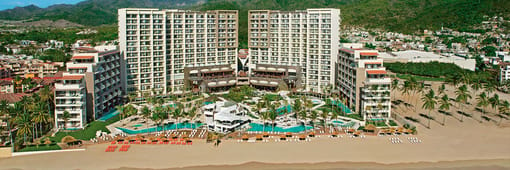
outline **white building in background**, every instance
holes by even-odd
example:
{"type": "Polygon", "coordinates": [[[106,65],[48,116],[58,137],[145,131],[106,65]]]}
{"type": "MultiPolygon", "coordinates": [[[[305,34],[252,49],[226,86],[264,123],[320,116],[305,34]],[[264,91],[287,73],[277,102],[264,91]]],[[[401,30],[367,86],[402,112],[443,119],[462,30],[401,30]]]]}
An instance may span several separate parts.
{"type": "Polygon", "coordinates": [[[475,71],[476,67],[476,59],[467,59],[460,57],[452,55],[453,56],[445,56],[433,53],[434,52],[427,52],[411,50],[403,51],[387,53],[380,53],[380,57],[386,62],[399,62],[408,63],[406,62],[415,63],[423,63],[436,61],[442,63],[452,63],[464,69],[469,69],[467,70],[475,71]]]}
{"type": "Polygon", "coordinates": [[[337,79],[335,84],[340,94],[340,98],[345,100],[347,106],[363,116],[363,120],[389,120],[391,113],[390,89],[391,80],[387,75],[386,69],[383,66],[383,59],[379,58],[377,50],[367,50],[361,49],[361,45],[349,45],[339,50],[338,57],[338,62],[336,65],[337,73],[336,71],[337,79]]]}
{"type": "Polygon", "coordinates": [[[235,103],[228,101],[219,101],[215,103],[203,106],[202,109],[204,113],[205,117],[205,122],[210,130],[220,133],[224,133],[233,132],[237,128],[241,127],[244,124],[249,122],[249,117],[247,114],[246,110],[244,110],[235,103]]]}
{"type": "Polygon", "coordinates": [[[340,24],[341,21],[339,9],[333,9],[325,8],[323,9],[313,9],[290,11],[256,10],[250,10],[248,16],[248,29],[249,65],[250,69],[255,68],[256,64],[265,64],[299,66],[302,70],[302,81],[306,91],[321,92],[325,86],[335,83],[334,67],[337,60],[340,24]]]}
{"type": "Polygon", "coordinates": [[[498,77],[498,81],[501,83],[503,83],[509,80],[510,78],[510,62],[503,62],[499,64],[500,71],[498,77]]]}
{"type": "Polygon", "coordinates": [[[86,101],[87,97],[86,92],[85,80],[83,75],[77,75],[68,73],[64,73],[62,79],[55,84],[55,91],[54,89],[55,97],[55,127],[58,129],[63,129],[64,127],[67,129],[83,129],[87,121],[87,116],[86,101]],[[65,126],[65,121],[62,117],[65,111],[69,112],[70,116],[65,126]]]}
{"type": "Polygon", "coordinates": [[[133,92],[139,90],[149,92],[153,90],[157,92],[170,93],[182,93],[184,89],[184,67],[203,66],[225,64],[230,64],[233,69],[237,69],[238,25],[238,12],[234,10],[199,11],[177,10],[165,10],[141,8],[126,8],[118,10],[119,44],[126,64],[125,69],[126,75],[127,92],[133,92]]]}
{"type": "Polygon", "coordinates": [[[85,80],[87,97],[87,118],[90,120],[94,120],[99,118],[113,109],[122,102],[123,89],[125,88],[121,81],[122,74],[121,69],[121,56],[119,50],[112,50],[108,51],[90,51],[74,54],[70,62],[67,63],[67,70],[68,74],[85,76],[85,80]]]}

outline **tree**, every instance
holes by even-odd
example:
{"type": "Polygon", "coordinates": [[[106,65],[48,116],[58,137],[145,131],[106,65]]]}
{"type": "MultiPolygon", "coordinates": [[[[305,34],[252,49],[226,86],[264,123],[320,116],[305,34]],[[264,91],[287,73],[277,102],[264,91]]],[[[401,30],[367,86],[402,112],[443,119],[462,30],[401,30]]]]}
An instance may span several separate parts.
{"type": "Polygon", "coordinates": [[[488,101],[492,108],[496,110],[496,113],[500,113],[498,111],[499,106],[501,103],[499,97],[499,95],[498,94],[494,94],[493,97],[489,98],[489,100],[488,101]]]}
{"type": "Polygon", "coordinates": [[[327,119],[329,118],[329,114],[330,113],[323,111],[320,116],[321,116],[323,123],[323,128],[326,129],[327,119]]]}
{"type": "MultiPolygon", "coordinates": [[[[17,136],[23,136],[23,143],[26,143],[27,139],[27,135],[31,135],[33,133],[32,130],[32,124],[31,119],[29,114],[21,114],[17,116],[16,115],[15,123],[16,121],[16,126],[18,130],[17,132],[17,136]]],[[[64,120],[65,122],[65,119],[64,120]]]]}
{"type": "Polygon", "coordinates": [[[477,99],[477,107],[482,107],[483,109],[482,108],[482,114],[479,115],[481,116],[480,117],[480,124],[482,121],[482,115],[483,114],[485,114],[486,108],[489,104],[489,101],[487,96],[485,92],[483,92],[479,94],[476,99],[477,99]]]}
{"type": "Polygon", "coordinates": [[[296,100],[295,98],[292,108],[293,112],[294,111],[296,118],[296,123],[298,120],[298,114],[302,109],[301,101],[298,97],[296,100]]]}
{"type": "Polygon", "coordinates": [[[431,116],[430,114],[433,109],[435,109],[435,106],[437,103],[435,99],[435,94],[433,90],[431,88],[427,94],[421,98],[423,102],[422,108],[425,109],[429,110],[427,120],[428,118],[428,128],[430,128],[430,122],[431,116]]]}
{"type": "Polygon", "coordinates": [[[268,113],[268,117],[272,122],[272,132],[274,132],[275,121],[278,115],[276,112],[277,111],[273,108],[274,109],[270,109],[272,110],[266,113],[268,113]]]}
{"type": "Polygon", "coordinates": [[[309,116],[313,129],[315,129],[315,121],[318,117],[319,116],[316,110],[312,110],[309,116]]]}
{"type": "Polygon", "coordinates": [[[263,112],[259,114],[259,118],[263,121],[263,132],[265,132],[266,120],[270,119],[269,118],[269,114],[268,113],[270,112],[265,111],[267,112],[263,112]]]}
{"type": "Polygon", "coordinates": [[[499,106],[499,112],[498,112],[500,119],[498,123],[498,126],[501,125],[502,120],[504,116],[502,115],[507,114],[508,114],[508,113],[510,109],[510,103],[506,100],[504,101],[500,101],[501,104],[499,106]]]}
{"type": "Polygon", "coordinates": [[[62,120],[63,118],[64,124],[64,130],[68,128],[66,128],[68,122],[71,117],[70,113],[68,111],[64,111],[61,117],[62,120]]]}
{"type": "Polygon", "coordinates": [[[456,96],[457,94],[456,101],[459,102],[459,107],[461,107],[462,112],[460,121],[462,122],[463,121],[464,113],[465,115],[463,108],[461,104],[467,104],[467,100],[471,99],[472,98],[467,89],[467,86],[465,85],[461,85],[455,92],[456,96]]]}
{"type": "MultiPolygon", "coordinates": [[[[141,114],[143,118],[144,118],[146,123],[146,127],[148,128],[148,119],[150,118],[151,114],[151,113],[150,109],[146,106],[144,106],[141,111],[141,114]]],[[[149,133],[150,135],[150,130],[149,133]]]]}
{"type": "Polygon", "coordinates": [[[395,78],[395,79],[392,80],[391,87],[391,91],[393,91],[399,89],[398,84],[399,84],[399,80],[395,78]]]}
{"type": "Polygon", "coordinates": [[[438,87],[438,94],[444,94],[445,92],[445,88],[446,90],[445,84],[440,84],[442,85],[438,87]]]}
{"type": "Polygon", "coordinates": [[[115,109],[119,112],[120,118],[120,120],[124,119],[122,118],[125,117],[127,113],[125,109],[127,107],[120,105],[116,106],[115,109]]]}
{"type": "MultiPolygon", "coordinates": [[[[189,111],[187,115],[190,121],[193,122],[194,125],[194,120],[197,114],[197,107],[198,107],[195,103],[194,107],[193,105],[190,111],[189,111]]],[[[193,129],[193,126],[192,127],[193,129]]],[[[196,126],[195,127],[196,129],[196,126]]]]}
{"type": "Polygon", "coordinates": [[[172,118],[176,120],[176,128],[178,131],[179,120],[182,116],[183,114],[183,110],[184,106],[182,104],[178,104],[176,109],[174,109],[174,111],[172,113],[172,118]]]}
{"type": "MultiPolygon", "coordinates": [[[[439,105],[439,109],[445,112],[449,110],[452,105],[450,102],[449,97],[445,94],[444,94],[439,101],[440,107],[439,105]]],[[[446,115],[447,114],[443,113],[443,120],[442,124],[444,127],[445,123],[446,115]]]]}
{"type": "Polygon", "coordinates": [[[338,119],[338,115],[339,116],[337,111],[336,110],[332,110],[332,114],[330,116],[330,120],[332,121],[338,119]]]}

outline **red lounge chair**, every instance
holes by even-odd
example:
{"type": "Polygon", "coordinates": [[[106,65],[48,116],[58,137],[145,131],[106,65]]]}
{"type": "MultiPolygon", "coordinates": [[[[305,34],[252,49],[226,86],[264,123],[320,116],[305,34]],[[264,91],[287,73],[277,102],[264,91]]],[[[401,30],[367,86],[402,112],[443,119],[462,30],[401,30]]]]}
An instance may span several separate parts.
{"type": "Polygon", "coordinates": [[[176,142],[174,141],[172,141],[171,144],[176,144],[176,142]]]}
{"type": "Polygon", "coordinates": [[[112,145],[117,143],[114,141],[111,142],[112,145]]]}

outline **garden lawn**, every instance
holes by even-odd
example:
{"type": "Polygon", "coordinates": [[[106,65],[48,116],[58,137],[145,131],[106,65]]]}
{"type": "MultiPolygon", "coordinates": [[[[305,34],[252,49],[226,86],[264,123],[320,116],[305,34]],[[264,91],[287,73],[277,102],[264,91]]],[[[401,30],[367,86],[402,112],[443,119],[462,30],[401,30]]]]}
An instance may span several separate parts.
{"type": "Polygon", "coordinates": [[[401,79],[411,79],[411,77],[413,77],[418,81],[445,81],[445,78],[439,77],[430,77],[422,76],[407,74],[401,74],[397,73],[396,76],[401,79]]]}
{"type": "Polygon", "coordinates": [[[28,146],[18,151],[19,152],[25,152],[36,151],[40,151],[57,150],[61,150],[60,146],[59,146],[56,144],[51,144],[48,146],[44,144],[40,144],[38,148],[36,145],[28,146]]]}
{"type": "Polygon", "coordinates": [[[118,114],[110,119],[105,122],[99,121],[94,121],[88,124],[89,125],[85,128],[86,129],[69,132],[59,132],[54,135],[56,136],[49,138],[53,141],[57,142],[61,142],[61,139],[66,136],[72,136],[76,139],[84,140],[88,140],[96,137],[96,133],[99,129],[103,132],[111,133],[110,132],[106,127],[106,126],[115,122],[119,121],[120,118],[118,114]]]}

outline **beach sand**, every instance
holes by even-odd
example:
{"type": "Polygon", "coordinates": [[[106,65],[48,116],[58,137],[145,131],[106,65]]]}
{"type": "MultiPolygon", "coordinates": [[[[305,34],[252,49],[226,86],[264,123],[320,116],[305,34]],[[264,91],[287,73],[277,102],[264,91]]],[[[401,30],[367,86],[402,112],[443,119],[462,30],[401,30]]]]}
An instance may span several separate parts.
{"type": "MultiPolygon", "coordinates": [[[[276,142],[272,141],[265,143],[239,143],[234,140],[224,140],[218,148],[202,140],[195,140],[192,146],[168,145],[132,145],[128,152],[122,152],[104,153],[105,148],[110,144],[100,144],[87,146],[86,151],[43,154],[0,159],[0,169],[138,169],[159,169],[178,168],[203,170],[214,169],[269,169],[273,170],[280,169],[411,169],[510,169],[510,128],[506,126],[497,126],[495,122],[487,122],[479,123],[478,119],[466,118],[461,123],[458,119],[448,116],[445,127],[436,121],[432,121],[430,130],[421,124],[417,125],[419,134],[412,136],[420,139],[423,143],[416,144],[410,143],[405,135],[398,137],[404,142],[400,144],[393,144],[389,141],[390,137],[368,136],[364,138],[330,138],[325,136],[314,138],[309,142],[276,142]]],[[[424,121],[417,113],[427,113],[419,108],[416,113],[410,109],[397,106],[394,111],[399,114],[412,116],[424,121]]],[[[433,117],[441,118],[434,112],[433,117]]],[[[504,120],[504,125],[508,124],[508,120],[504,120]]],[[[503,97],[508,99],[508,94],[503,97]]],[[[460,114],[454,114],[457,118],[460,114]]]]}

